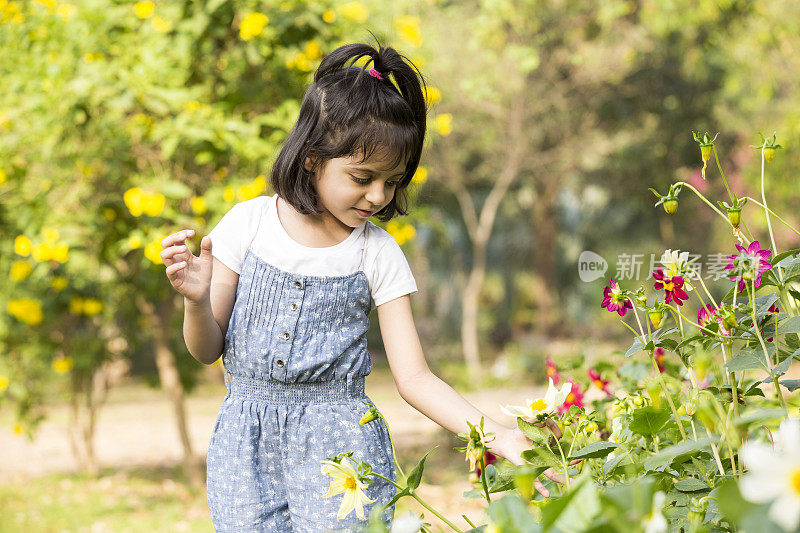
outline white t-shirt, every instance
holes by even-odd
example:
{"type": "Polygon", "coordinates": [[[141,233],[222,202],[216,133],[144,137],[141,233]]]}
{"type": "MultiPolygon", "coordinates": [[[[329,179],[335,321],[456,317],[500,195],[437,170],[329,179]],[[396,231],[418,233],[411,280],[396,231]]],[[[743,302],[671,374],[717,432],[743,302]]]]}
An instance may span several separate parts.
{"type": "Polygon", "coordinates": [[[365,226],[370,225],[369,235],[363,269],[368,279],[373,308],[401,296],[418,291],[417,286],[406,258],[394,237],[382,228],[369,221],[354,229],[346,239],[335,245],[327,247],[309,247],[302,245],[290,237],[279,220],[276,206],[277,194],[270,196],[261,196],[235,204],[209,233],[212,243],[212,255],[240,275],[248,245],[259,258],[279,269],[303,275],[326,276],[349,275],[359,270],[365,226]],[[256,236],[260,209],[266,209],[256,236]]]}

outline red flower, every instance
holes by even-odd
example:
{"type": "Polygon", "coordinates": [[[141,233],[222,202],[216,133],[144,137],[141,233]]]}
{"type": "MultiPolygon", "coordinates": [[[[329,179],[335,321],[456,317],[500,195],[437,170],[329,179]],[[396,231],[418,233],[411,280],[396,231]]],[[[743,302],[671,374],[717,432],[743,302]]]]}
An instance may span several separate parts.
{"type": "MultiPolygon", "coordinates": [[[[497,456],[487,449],[484,455],[484,461],[486,465],[492,464],[498,461],[497,456]]],[[[482,476],[481,475],[481,469],[480,462],[476,462],[476,472],[478,477],[482,476]]]]}
{"type": "Polygon", "coordinates": [[[584,407],[583,400],[584,394],[581,390],[579,384],[575,383],[573,379],[571,378],[566,381],[572,384],[571,390],[564,402],[558,409],[559,413],[567,412],[572,405],[582,408],[584,407]]]}
{"type": "Polygon", "coordinates": [[[546,371],[548,378],[552,378],[554,386],[558,384],[560,380],[560,375],[557,370],[557,368],[551,356],[546,357],[546,371]]]}
{"type": "MultiPolygon", "coordinates": [[[[779,309],[777,303],[773,303],[770,307],[760,323],[760,327],[761,326],[765,325],[770,315],[779,314],[779,309]]],[[[774,340],[774,336],[765,340],[769,341],[767,342],[772,342],[774,340]]]]}
{"type": "Polygon", "coordinates": [[[604,299],[600,307],[606,307],[608,311],[612,312],[616,311],[620,316],[624,316],[628,309],[632,309],[632,305],[630,301],[617,283],[610,279],[610,285],[604,288],[604,299]]]}
{"type": "Polygon", "coordinates": [[[771,253],[771,250],[761,249],[758,241],[753,241],[747,249],[738,244],[735,245],[740,253],[727,256],[730,262],[724,269],[731,269],[734,275],[729,278],[738,282],[740,292],[744,290],[746,281],[754,280],[754,288],[760,287],[762,273],[772,268],[772,266],[767,260],[771,253]]]}
{"type": "Polygon", "coordinates": [[[659,370],[662,374],[665,370],[664,359],[664,354],[665,352],[663,347],[656,347],[654,351],[654,357],[659,370]]]}
{"type": "Polygon", "coordinates": [[[660,267],[653,273],[653,277],[657,280],[654,284],[655,289],[659,290],[663,288],[666,292],[665,303],[669,303],[673,299],[677,305],[681,306],[684,303],[680,300],[688,300],[688,295],[683,289],[684,280],[682,276],[677,276],[669,277],[665,276],[662,268],[660,267]]]}
{"type": "Polygon", "coordinates": [[[588,369],[587,373],[589,378],[595,386],[604,392],[609,396],[613,396],[608,387],[610,382],[607,380],[603,380],[600,373],[594,369],[588,369]]]}
{"type": "MultiPolygon", "coordinates": [[[[719,309],[711,303],[710,303],[698,310],[697,318],[699,326],[705,326],[715,320],[719,326],[719,332],[723,335],[729,335],[729,331],[725,327],[722,319],[718,313],[719,309]]],[[[706,332],[701,329],[701,334],[705,336],[706,332]]]]}

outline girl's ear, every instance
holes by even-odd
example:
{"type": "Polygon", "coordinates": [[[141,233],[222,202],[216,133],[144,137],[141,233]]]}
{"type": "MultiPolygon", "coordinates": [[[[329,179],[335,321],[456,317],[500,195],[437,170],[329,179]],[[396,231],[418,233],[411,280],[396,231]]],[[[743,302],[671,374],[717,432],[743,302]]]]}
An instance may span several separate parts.
{"type": "Polygon", "coordinates": [[[309,152],[309,155],[306,156],[304,163],[304,167],[308,172],[312,171],[315,163],[316,163],[317,157],[313,152],[309,152]]]}

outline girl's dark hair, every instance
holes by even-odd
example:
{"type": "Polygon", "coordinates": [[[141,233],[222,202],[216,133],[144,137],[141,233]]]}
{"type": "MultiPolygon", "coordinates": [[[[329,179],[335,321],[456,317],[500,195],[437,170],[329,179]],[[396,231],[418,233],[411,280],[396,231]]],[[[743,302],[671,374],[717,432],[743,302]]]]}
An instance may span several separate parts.
{"type": "Polygon", "coordinates": [[[377,149],[388,157],[389,168],[394,168],[406,161],[405,173],[396,187],[394,196],[390,203],[374,216],[385,223],[397,214],[406,215],[408,207],[407,188],[419,164],[426,130],[425,80],[415,65],[392,48],[379,45],[378,50],[367,44],[353,43],[342,46],[325,56],[314,75],[314,80],[305,93],[297,121],[285,142],[272,169],[270,181],[275,192],[303,214],[322,214],[317,207],[318,199],[312,176],[327,160],[361,154],[360,164],[366,161],[377,149]],[[379,72],[382,80],[370,75],[367,68],[353,66],[361,57],[369,57],[373,68],[379,72]],[[304,162],[312,151],[313,171],[306,170],[304,162]],[[388,78],[391,74],[397,86],[388,78]]]}

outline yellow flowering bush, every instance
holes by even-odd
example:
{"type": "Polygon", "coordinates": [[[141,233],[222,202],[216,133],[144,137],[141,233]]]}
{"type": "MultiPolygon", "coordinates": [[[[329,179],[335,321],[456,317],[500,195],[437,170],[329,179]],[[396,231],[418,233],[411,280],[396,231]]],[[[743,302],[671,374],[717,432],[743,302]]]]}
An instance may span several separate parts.
{"type": "Polygon", "coordinates": [[[344,17],[349,18],[357,22],[362,23],[366,21],[369,15],[368,9],[360,1],[352,1],[339,6],[338,9],[339,13],[343,15],[344,17]]]}
{"type": "Polygon", "coordinates": [[[149,18],[153,16],[155,6],[153,1],[147,0],[143,0],[136,3],[133,8],[136,16],[141,19],[145,19],[149,18]]]}
{"type": "Polygon", "coordinates": [[[157,216],[162,213],[166,203],[166,199],[163,194],[156,192],[142,189],[138,187],[132,187],[125,192],[123,196],[123,200],[130,213],[136,217],[145,214],[149,216],[157,216]]]}
{"type": "Polygon", "coordinates": [[[413,225],[394,220],[390,220],[386,226],[386,231],[392,235],[398,243],[400,245],[401,245],[410,240],[415,236],[415,229],[413,225]]]}
{"type": "Polygon", "coordinates": [[[41,302],[28,298],[10,300],[7,304],[7,310],[9,314],[21,322],[34,326],[39,324],[43,321],[43,316],[41,302]]]}
{"type": "Polygon", "coordinates": [[[14,281],[21,281],[27,278],[31,273],[33,269],[31,264],[25,260],[19,260],[12,263],[10,271],[10,279],[14,281]]]}
{"type": "Polygon", "coordinates": [[[422,43],[422,36],[419,19],[416,17],[406,15],[398,18],[395,22],[395,28],[402,40],[414,47],[419,47],[422,43]]]}
{"type": "Polygon", "coordinates": [[[427,182],[428,171],[426,167],[422,166],[418,166],[416,171],[412,178],[412,182],[420,184],[427,182]]]}
{"type": "Polygon", "coordinates": [[[54,358],[51,364],[54,371],[60,374],[64,374],[68,372],[73,368],[74,364],[73,358],[68,356],[63,356],[54,358]]]}
{"type": "Polygon", "coordinates": [[[452,114],[448,113],[444,113],[439,115],[435,118],[435,126],[436,130],[440,135],[445,136],[449,135],[452,131],[452,114]]]}
{"type": "Polygon", "coordinates": [[[438,103],[441,99],[441,91],[437,87],[431,86],[426,86],[425,95],[425,99],[429,106],[438,103]]]}
{"type": "Polygon", "coordinates": [[[14,246],[15,252],[18,255],[25,257],[29,256],[31,252],[32,244],[29,238],[23,235],[20,235],[15,238],[14,246]]]}
{"type": "Polygon", "coordinates": [[[256,13],[250,13],[244,17],[240,25],[240,36],[244,41],[249,41],[261,35],[264,29],[269,22],[269,18],[262,13],[256,13]]]}

